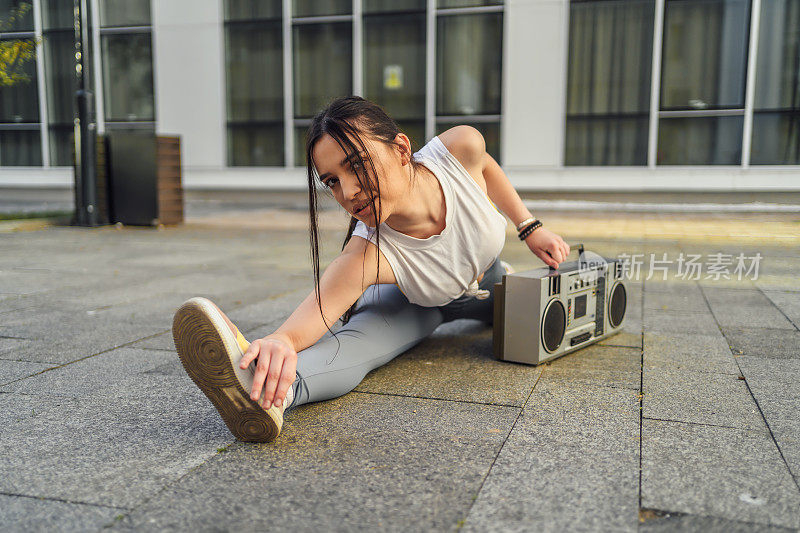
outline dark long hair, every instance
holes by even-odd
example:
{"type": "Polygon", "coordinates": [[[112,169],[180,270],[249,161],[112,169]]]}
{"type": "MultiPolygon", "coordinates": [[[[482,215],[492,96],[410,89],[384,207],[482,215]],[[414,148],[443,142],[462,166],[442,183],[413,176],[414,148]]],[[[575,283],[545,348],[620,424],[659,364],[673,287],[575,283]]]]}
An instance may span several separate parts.
{"type": "MultiPolygon", "coordinates": [[[[306,135],[306,152],[309,204],[311,252],[315,283],[315,292],[320,312],[328,330],[335,336],[326,322],[321,303],[320,288],[319,245],[317,208],[317,198],[320,181],[312,155],[313,148],[324,134],[330,135],[350,158],[351,162],[358,163],[356,175],[361,188],[366,194],[376,220],[380,220],[381,214],[375,210],[375,197],[380,198],[380,180],[375,163],[364,142],[363,136],[391,145],[396,145],[395,139],[400,130],[397,124],[381,106],[357,96],[349,96],[336,99],[331,102],[313,118],[306,135]],[[366,154],[366,159],[360,155],[362,151],[366,154]]],[[[351,238],[358,219],[351,215],[348,229],[342,245],[342,251],[351,238]]],[[[341,317],[343,325],[349,321],[356,306],[356,301],[341,317]]],[[[375,228],[377,245],[376,258],[379,270],[380,224],[375,228]]],[[[415,180],[418,163],[411,160],[412,180],[415,180]]],[[[377,274],[375,284],[380,278],[377,274]]]]}

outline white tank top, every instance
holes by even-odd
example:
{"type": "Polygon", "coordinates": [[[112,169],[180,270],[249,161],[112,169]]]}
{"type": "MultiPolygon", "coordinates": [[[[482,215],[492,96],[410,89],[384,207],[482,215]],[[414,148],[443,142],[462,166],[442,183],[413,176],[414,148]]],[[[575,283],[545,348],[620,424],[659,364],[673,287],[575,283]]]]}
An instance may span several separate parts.
{"type": "MultiPolygon", "coordinates": [[[[411,303],[429,307],[444,305],[464,295],[475,296],[480,299],[488,297],[489,291],[480,289],[476,278],[488,269],[498,257],[505,243],[507,220],[473,178],[437,136],[412,156],[435,175],[443,188],[446,205],[446,226],[442,232],[424,239],[416,238],[394,230],[384,222],[380,227],[380,248],[392,268],[399,288],[411,303]]],[[[377,244],[375,229],[358,220],[352,234],[377,244]]]]}

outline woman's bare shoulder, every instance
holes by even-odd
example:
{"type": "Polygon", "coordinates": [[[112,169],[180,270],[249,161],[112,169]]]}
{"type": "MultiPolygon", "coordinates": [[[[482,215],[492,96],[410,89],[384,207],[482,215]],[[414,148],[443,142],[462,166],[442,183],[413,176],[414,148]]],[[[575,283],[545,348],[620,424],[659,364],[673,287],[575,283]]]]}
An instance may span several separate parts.
{"type": "Polygon", "coordinates": [[[456,158],[484,192],[489,194],[483,173],[486,151],[485,141],[481,133],[473,127],[466,125],[460,125],[449,129],[439,135],[439,138],[451,154],[456,158]]]}
{"type": "Polygon", "coordinates": [[[439,138],[445,146],[471,174],[478,167],[478,172],[482,171],[483,158],[486,152],[486,145],[483,135],[474,127],[467,125],[461,125],[450,128],[438,135],[439,138]]]}
{"type": "Polygon", "coordinates": [[[359,235],[352,235],[350,239],[342,251],[342,256],[346,255],[348,262],[352,262],[352,268],[357,269],[363,268],[364,274],[364,278],[368,285],[376,283],[376,274],[379,275],[377,283],[386,283],[393,284],[397,283],[392,267],[381,250],[376,258],[377,245],[359,235]],[[378,270],[378,261],[380,267],[378,270]]]}

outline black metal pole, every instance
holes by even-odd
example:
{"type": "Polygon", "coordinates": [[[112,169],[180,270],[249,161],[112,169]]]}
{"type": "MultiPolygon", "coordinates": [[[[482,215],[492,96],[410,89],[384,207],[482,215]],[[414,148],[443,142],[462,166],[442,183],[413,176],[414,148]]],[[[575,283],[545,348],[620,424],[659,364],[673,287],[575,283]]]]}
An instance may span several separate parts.
{"type": "Polygon", "coordinates": [[[75,189],[76,199],[75,224],[83,226],[98,226],[96,159],[96,119],[94,95],[91,89],[93,81],[92,71],[91,16],[88,0],[74,0],[73,5],[74,21],[76,100],[76,112],[74,120],[75,154],[75,189]]]}

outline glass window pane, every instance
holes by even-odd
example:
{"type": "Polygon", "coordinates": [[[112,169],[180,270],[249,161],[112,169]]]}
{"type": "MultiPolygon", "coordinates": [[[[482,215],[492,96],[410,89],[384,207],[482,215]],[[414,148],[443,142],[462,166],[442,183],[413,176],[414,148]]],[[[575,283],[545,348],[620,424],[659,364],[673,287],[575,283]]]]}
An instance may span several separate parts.
{"type": "Polygon", "coordinates": [[[800,70],[797,66],[800,61],[800,0],[762,0],[760,22],[756,82],[754,100],[754,112],[751,152],[751,164],[799,164],[800,142],[797,137],[800,126],[800,70]]]}
{"type": "Polygon", "coordinates": [[[151,19],[150,0],[100,0],[100,22],[102,27],[113,26],[130,26],[151,25],[151,19]]]}
{"type": "Polygon", "coordinates": [[[744,104],[745,74],[746,70],[750,4],[748,0],[668,0],[666,6],[664,34],[661,103],[661,109],[742,108],[744,104]]]}
{"type": "Polygon", "coordinates": [[[400,12],[411,11],[426,11],[426,0],[363,0],[363,5],[362,9],[364,13],[400,12]]]}
{"type": "Polygon", "coordinates": [[[478,6],[497,5],[502,5],[504,0],[437,0],[437,8],[466,7],[478,6]]]}
{"type": "Polygon", "coordinates": [[[75,90],[73,86],[74,60],[74,33],[70,30],[61,30],[59,31],[48,31],[44,36],[44,59],[47,84],[48,118],[51,123],[72,123],[73,115],[73,102],[75,90]]]}
{"type": "Polygon", "coordinates": [[[473,127],[480,131],[485,140],[487,152],[500,164],[500,159],[499,155],[500,149],[500,126],[499,122],[474,122],[472,123],[462,123],[458,124],[448,123],[437,123],[436,132],[437,135],[457,125],[465,124],[473,127]]]}
{"type": "Polygon", "coordinates": [[[51,125],[49,129],[50,155],[50,162],[51,166],[73,166],[73,128],[72,124],[65,124],[63,125],[51,125]]]}
{"type": "Polygon", "coordinates": [[[151,37],[150,33],[102,35],[102,60],[103,70],[105,119],[109,121],[154,121],[153,73],[152,68],[151,37]]]}
{"type": "Polygon", "coordinates": [[[228,125],[228,158],[230,166],[282,166],[284,162],[283,148],[284,144],[283,136],[284,132],[282,123],[275,125],[228,125]]]}
{"type": "Polygon", "coordinates": [[[238,23],[226,26],[226,38],[227,108],[228,120],[237,121],[268,120],[283,120],[283,63],[281,22],[238,23]]]}
{"type": "Polygon", "coordinates": [[[306,139],[306,135],[308,128],[307,126],[295,126],[294,131],[295,141],[294,150],[294,165],[306,167],[306,150],[305,145],[306,139]]]}
{"type": "Polygon", "coordinates": [[[227,0],[225,3],[225,16],[227,21],[236,20],[275,19],[280,19],[282,16],[282,4],[281,0],[227,0]]]}
{"type": "Polygon", "coordinates": [[[16,129],[12,130],[0,130],[0,166],[42,166],[40,131],[38,129],[34,130],[25,130],[16,129]]]}
{"type": "Polygon", "coordinates": [[[800,113],[776,112],[755,112],[753,120],[753,130],[751,156],[751,164],[758,165],[800,165],[800,113]]]}
{"type": "Polygon", "coordinates": [[[659,125],[657,163],[661,165],[740,165],[743,121],[743,116],[723,116],[721,117],[674,118],[660,118],[659,125]]]}
{"type": "Polygon", "coordinates": [[[299,17],[335,15],[351,14],[352,10],[352,0],[293,0],[292,5],[292,17],[299,17]]]}
{"type": "Polygon", "coordinates": [[[565,165],[594,166],[611,165],[616,166],[647,165],[649,115],[644,114],[639,116],[607,116],[607,115],[571,117],[567,118],[565,157],[565,165]]]}
{"type": "Polygon", "coordinates": [[[66,2],[63,0],[43,0],[43,27],[45,30],[52,29],[72,29],[74,23],[73,2],[66,2]]]}
{"type": "MultiPolygon", "coordinates": [[[[8,70],[7,75],[18,75],[20,79],[9,87],[3,87],[0,91],[0,123],[24,123],[39,122],[38,86],[37,82],[36,61],[34,57],[25,61],[18,66],[8,70]]],[[[15,45],[29,43],[33,41],[19,39],[1,41],[15,45]]]]}
{"type": "Polygon", "coordinates": [[[34,31],[33,16],[33,0],[0,0],[0,33],[7,32],[30,31],[34,31]]]}
{"type": "Polygon", "coordinates": [[[569,53],[568,63],[567,114],[637,113],[649,111],[651,78],[654,5],[654,0],[615,0],[599,2],[572,2],[570,8],[569,53]]]}
{"type": "Polygon", "coordinates": [[[340,23],[308,24],[297,25],[293,29],[293,46],[294,112],[296,117],[311,117],[333,98],[350,95],[352,91],[352,24],[348,22],[340,23]]]}
{"type": "Polygon", "coordinates": [[[365,97],[384,107],[389,114],[396,120],[411,118],[425,118],[425,14],[411,14],[406,15],[372,16],[364,17],[364,73],[365,97]]]}
{"type": "Polygon", "coordinates": [[[502,47],[502,13],[485,13],[481,14],[439,16],[437,23],[437,43],[436,114],[441,115],[500,114],[502,47]]]}

